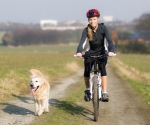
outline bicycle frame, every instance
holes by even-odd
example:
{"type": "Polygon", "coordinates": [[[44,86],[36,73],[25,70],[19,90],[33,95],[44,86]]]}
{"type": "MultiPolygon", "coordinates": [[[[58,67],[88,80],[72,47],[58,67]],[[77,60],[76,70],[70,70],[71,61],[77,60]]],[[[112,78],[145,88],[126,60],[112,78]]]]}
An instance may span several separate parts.
{"type": "Polygon", "coordinates": [[[99,91],[97,92],[99,92],[98,95],[99,100],[101,100],[102,95],[101,94],[102,88],[101,81],[101,77],[100,72],[97,68],[98,63],[95,59],[94,61],[94,65],[92,66],[94,66],[93,71],[91,68],[90,75],[90,79],[89,80],[90,86],[91,100],[93,99],[93,84],[92,80],[95,75],[97,76],[98,80],[97,87],[99,91]],[[93,73],[95,74],[92,74],[93,73]]]}
{"type": "Polygon", "coordinates": [[[93,68],[93,70],[91,66],[90,77],[90,79],[89,84],[90,82],[90,87],[91,99],[93,103],[94,113],[94,121],[98,122],[96,121],[98,121],[99,111],[99,101],[102,100],[101,97],[102,99],[101,94],[102,90],[101,87],[102,89],[101,85],[101,81],[100,70],[99,71],[98,66],[99,62],[97,58],[100,56],[95,56],[92,58],[94,58],[93,62],[94,60],[93,68]]]}

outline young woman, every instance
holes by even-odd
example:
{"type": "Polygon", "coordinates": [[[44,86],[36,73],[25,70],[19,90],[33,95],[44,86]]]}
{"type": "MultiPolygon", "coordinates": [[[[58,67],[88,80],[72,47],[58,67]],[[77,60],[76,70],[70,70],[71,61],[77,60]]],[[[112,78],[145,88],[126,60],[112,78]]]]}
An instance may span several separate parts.
{"type": "MultiPolygon", "coordinates": [[[[105,54],[104,39],[106,38],[108,42],[108,56],[113,56],[114,54],[114,46],[110,36],[109,32],[107,28],[103,23],[99,24],[99,20],[100,14],[98,10],[96,9],[92,9],[88,11],[86,15],[88,19],[89,24],[88,25],[83,31],[81,39],[77,49],[76,55],[78,58],[82,58],[83,45],[86,39],[88,38],[89,42],[90,49],[89,50],[85,52],[85,56],[87,54],[94,53],[98,53],[105,54]]],[[[107,92],[107,77],[106,68],[105,66],[107,62],[107,59],[104,58],[99,60],[103,63],[100,64],[101,75],[102,81],[102,91],[103,91],[102,95],[102,99],[103,101],[107,101],[109,100],[107,92]]],[[[86,89],[84,92],[85,92],[85,96],[84,97],[85,101],[90,101],[90,91],[89,80],[91,67],[89,62],[85,59],[84,62],[84,78],[86,89]]]]}

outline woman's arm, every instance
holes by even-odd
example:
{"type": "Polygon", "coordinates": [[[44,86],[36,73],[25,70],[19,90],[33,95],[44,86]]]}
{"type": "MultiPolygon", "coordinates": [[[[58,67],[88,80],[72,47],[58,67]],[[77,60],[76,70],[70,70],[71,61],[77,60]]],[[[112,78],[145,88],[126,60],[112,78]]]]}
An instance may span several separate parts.
{"type": "Polygon", "coordinates": [[[104,24],[104,31],[106,39],[108,43],[108,52],[113,52],[114,54],[114,46],[110,35],[108,30],[106,26],[104,24]]]}
{"type": "Polygon", "coordinates": [[[82,35],[80,41],[80,42],[77,48],[77,52],[75,53],[82,53],[86,40],[87,36],[87,28],[85,28],[82,33],[82,35]]]}

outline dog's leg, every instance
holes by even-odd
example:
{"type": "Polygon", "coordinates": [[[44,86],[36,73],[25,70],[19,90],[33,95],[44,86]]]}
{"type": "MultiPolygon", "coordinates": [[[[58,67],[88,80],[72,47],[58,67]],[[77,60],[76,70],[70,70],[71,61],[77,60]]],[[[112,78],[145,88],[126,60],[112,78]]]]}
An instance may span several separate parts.
{"type": "Polygon", "coordinates": [[[41,103],[40,101],[40,107],[38,111],[38,116],[40,116],[44,111],[46,103],[46,101],[42,101],[41,103]]]}
{"type": "Polygon", "coordinates": [[[38,111],[39,107],[37,101],[35,101],[35,115],[38,115],[38,111]]]}
{"type": "Polygon", "coordinates": [[[48,86],[48,92],[47,97],[45,110],[43,111],[48,112],[49,112],[49,102],[50,90],[50,86],[48,86]]]}
{"type": "Polygon", "coordinates": [[[44,112],[49,112],[49,99],[47,99],[45,107],[44,112]]]}

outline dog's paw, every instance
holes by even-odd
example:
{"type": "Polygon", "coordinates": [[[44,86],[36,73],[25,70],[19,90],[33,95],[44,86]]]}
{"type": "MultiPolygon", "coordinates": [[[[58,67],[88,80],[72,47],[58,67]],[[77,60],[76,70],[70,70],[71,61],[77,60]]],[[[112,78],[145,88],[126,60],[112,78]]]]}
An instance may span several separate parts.
{"type": "Polygon", "coordinates": [[[45,109],[44,112],[49,112],[49,109],[45,109]]]}
{"type": "Polygon", "coordinates": [[[44,110],[39,110],[37,114],[38,116],[42,115],[43,111],[44,110]]]}
{"type": "Polygon", "coordinates": [[[38,116],[38,114],[39,113],[35,112],[35,116],[38,116]]]}

